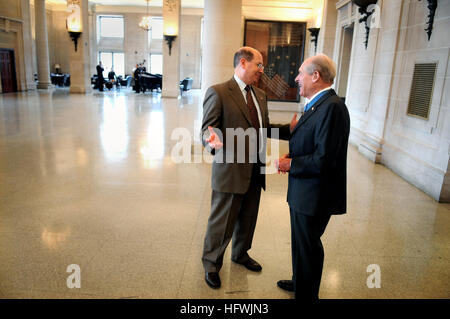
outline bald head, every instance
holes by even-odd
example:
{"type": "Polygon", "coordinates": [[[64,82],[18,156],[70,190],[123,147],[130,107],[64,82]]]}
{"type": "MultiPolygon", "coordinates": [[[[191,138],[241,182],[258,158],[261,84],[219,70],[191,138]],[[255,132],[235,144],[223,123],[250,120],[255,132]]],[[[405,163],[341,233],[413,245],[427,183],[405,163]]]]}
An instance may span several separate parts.
{"type": "Polygon", "coordinates": [[[263,59],[261,53],[257,50],[251,47],[241,47],[234,55],[234,59],[233,64],[235,69],[235,73],[242,81],[248,85],[252,85],[257,83],[264,69],[263,64],[263,59]]]}
{"type": "Polygon", "coordinates": [[[241,47],[234,55],[233,66],[236,68],[239,64],[240,60],[243,58],[247,60],[248,61],[252,61],[255,55],[255,54],[259,54],[259,51],[251,47],[245,46],[246,47],[241,47]]]}

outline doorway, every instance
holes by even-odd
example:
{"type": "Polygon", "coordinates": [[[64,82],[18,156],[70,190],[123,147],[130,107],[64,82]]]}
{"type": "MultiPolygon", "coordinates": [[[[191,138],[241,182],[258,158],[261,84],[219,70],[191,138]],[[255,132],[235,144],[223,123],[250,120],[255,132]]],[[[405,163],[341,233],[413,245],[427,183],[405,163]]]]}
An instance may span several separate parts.
{"type": "Polygon", "coordinates": [[[17,90],[16,74],[15,69],[14,50],[10,49],[0,49],[0,69],[1,81],[2,93],[16,92],[17,90]]]}
{"type": "Polygon", "coordinates": [[[349,74],[349,70],[351,57],[354,26],[353,23],[350,25],[342,28],[341,38],[340,55],[340,61],[338,73],[339,74],[338,85],[338,95],[345,100],[347,90],[349,74]]]}

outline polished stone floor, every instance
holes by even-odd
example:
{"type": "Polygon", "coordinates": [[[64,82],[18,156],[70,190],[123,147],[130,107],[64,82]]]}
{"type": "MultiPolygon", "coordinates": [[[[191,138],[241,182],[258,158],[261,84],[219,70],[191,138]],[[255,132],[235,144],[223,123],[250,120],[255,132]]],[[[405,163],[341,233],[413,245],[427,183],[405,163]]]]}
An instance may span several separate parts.
{"type": "MultiPolygon", "coordinates": [[[[193,134],[201,118],[201,104],[199,91],[186,92],[180,99],[166,99],[155,93],[137,95],[131,92],[97,92],[87,95],[69,95],[67,90],[57,89],[52,92],[31,92],[0,95],[0,298],[292,298],[292,294],[278,289],[275,281],[291,277],[289,213],[286,198],[287,176],[274,174],[267,177],[268,190],[263,195],[251,255],[263,265],[262,273],[253,273],[231,262],[228,248],[221,274],[222,288],[214,291],[206,285],[200,258],[210,204],[210,163],[174,163],[171,155],[177,140],[171,135],[176,128],[185,128],[193,134]],[[81,287],[69,289],[66,282],[74,275],[66,268],[74,264],[79,266],[81,287]]],[[[323,239],[325,250],[325,263],[320,298],[450,298],[450,204],[440,204],[383,166],[373,164],[350,146],[348,162],[348,214],[332,217],[323,239]],[[379,288],[369,288],[375,273],[373,269],[379,269],[379,288]]],[[[272,122],[288,122],[292,115],[286,112],[271,112],[272,122]]],[[[287,151],[286,141],[279,146],[280,154],[287,151]]],[[[202,153],[194,148],[192,154],[202,153]]]]}

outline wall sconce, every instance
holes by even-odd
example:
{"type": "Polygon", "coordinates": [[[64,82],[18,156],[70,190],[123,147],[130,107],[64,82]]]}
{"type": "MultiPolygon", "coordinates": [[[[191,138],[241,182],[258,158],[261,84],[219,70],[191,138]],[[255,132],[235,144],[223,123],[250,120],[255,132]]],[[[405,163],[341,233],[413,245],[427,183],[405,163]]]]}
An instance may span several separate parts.
{"type": "Polygon", "coordinates": [[[169,55],[171,55],[171,51],[173,40],[174,42],[177,37],[176,35],[164,35],[164,38],[167,44],[168,44],[169,50],[169,55]]]}
{"type": "Polygon", "coordinates": [[[78,39],[80,36],[82,32],[79,32],[69,31],[69,34],[71,38],[74,43],[75,51],[77,51],[77,43],[78,39]]]}
{"type": "Polygon", "coordinates": [[[67,10],[67,11],[72,12],[67,18],[66,23],[66,27],[68,31],[71,38],[75,45],[75,51],[77,51],[77,43],[78,39],[82,33],[81,14],[81,9],[79,5],[80,4],[73,3],[68,5],[67,10]]]}
{"type": "MultiPolygon", "coordinates": [[[[428,5],[429,13],[428,17],[429,19],[427,22],[428,25],[426,29],[425,30],[427,33],[428,37],[428,41],[430,41],[431,36],[433,27],[435,13],[437,6],[437,0],[428,0],[428,5]]],[[[418,0],[420,1],[422,0],[418,0]]]]}
{"type": "Polygon", "coordinates": [[[163,3],[164,28],[164,38],[169,48],[169,57],[171,54],[171,49],[173,43],[177,37],[179,29],[179,21],[180,9],[181,1],[177,0],[164,0],[163,3]]]}
{"type": "Polygon", "coordinates": [[[367,49],[370,28],[368,24],[368,18],[373,14],[375,10],[373,10],[369,12],[367,10],[368,6],[377,4],[377,0],[352,0],[352,3],[358,6],[359,8],[359,12],[363,17],[359,19],[359,23],[364,22],[365,22],[366,36],[365,43],[364,41],[365,47],[367,49]]]}
{"type": "Polygon", "coordinates": [[[310,32],[312,40],[311,38],[311,40],[315,45],[315,52],[314,50],[315,54],[317,49],[318,36],[320,29],[321,28],[308,28],[309,33],[310,32]]]}

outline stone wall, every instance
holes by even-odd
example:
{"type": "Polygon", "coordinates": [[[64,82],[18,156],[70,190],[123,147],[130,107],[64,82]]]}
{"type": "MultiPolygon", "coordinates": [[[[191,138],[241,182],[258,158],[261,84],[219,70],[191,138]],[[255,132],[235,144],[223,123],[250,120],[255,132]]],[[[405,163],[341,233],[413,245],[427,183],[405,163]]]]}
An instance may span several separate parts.
{"type": "MultiPolygon", "coordinates": [[[[450,89],[448,78],[449,44],[447,31],[450,26],[450,1],[439,1],[434,22],[433,32],[429,42],[425,30],[428,12],[426,1],[411,1],[379,0],[376,27],[371,28],[367,49],[363,44],[365,37],[365,29],[363,23],[358,23],[359,15],[357,8],[349,1],[338,1],[338,13],[334,57],[339,67],[343,60],[342,47],[343,27],[353,23],[354,28],[349,69],[346,100],[351,116],[351,143],[357,146],[360,152],[372,160],[386,165],[398,174],[437,200],[443,201],[449,197],[448,176],[450,129],[450,119],[448,101],[450,89]],[[429,120],[420,119],[406,114],[411,87],[414,64],[419,62],[438,62],[437,75],[435,80],[429,120]]],[[[341,80],[338,74],[336,87],[341,80]]]]}
{"type": "Polygon", "coordinates": [[[180,78],[183,79],[189,77],[193,79],[192,87],[200,90],[201,84],[201,32],[202,16],[194,15],[181,15],[181,28],[180,30],[181,34],[180,38],[181,44],[180,51],[180,78]]]}
{"type": "Polygon", "coordinates": [[[28,66],[32,66],[32,56],[30,24],[30,8],[28,0],[2,0],[2,4],[0,7],[0,48],[10,49],[14,49],[15,70],[17,81],[17,89],[20,91],[36,88],[33,77],[33,69],[28,66]]]}
{"type": "MultiPolygon", "coordinates": [[[[400,26],[396,43],[390,44],[393,51],[397,45],[392,72],[392,88],[389,96],[382,162],[410,182],[425,191],[437,200],[450,202],[450,188],[448,184],[449,171],[450,119],[449,105],[450,93],[450,86],[448,65],[450,44],[448,34],[450,26],[450,1],[438,1],[438,6],[434,20],[433,31],[429,42],[424,28],[429,12],[425,1],[405,1],[399,9],[400,13],[400,26]],[[411,88],[414,63],[437,62],[437,70],[431,102],[431,107],[428,120],[419,119],[406,114],[411,88]]],[[[392,1],[387,3],[386,9],[388,12],[396,7],[392,1]]],[[[391,35],[385,37],[385,42],[389,43],[391,35]]]]}

